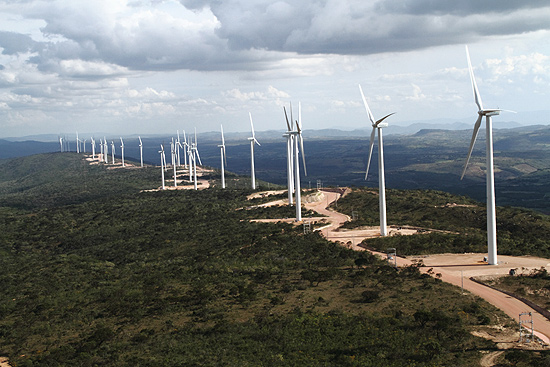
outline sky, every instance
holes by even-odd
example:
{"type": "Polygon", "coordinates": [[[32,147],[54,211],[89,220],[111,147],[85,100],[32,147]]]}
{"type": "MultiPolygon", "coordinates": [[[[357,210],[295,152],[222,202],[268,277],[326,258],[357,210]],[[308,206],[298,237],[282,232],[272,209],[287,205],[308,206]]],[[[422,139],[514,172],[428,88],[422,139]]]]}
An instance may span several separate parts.
{"type": "Polygon", "coordinates": [[[550,110],[550,2],[538,0],[314,0],[307,1],[226,0],[0,0],[0,137],[80,132],[124,135],[173,133],[177,130],[217,131],[222,123],[225,132],[250,131],[250,113],[257,131],[285,129],[283,107],[292,104],[296,118],[300,101],[303,129],[339,128],[344,129],[367,128],[369,124],[357,84],[362,86],[375,119],[395,111],[389,124],[405,125],[414,121],[475,121],[477,113],[468,72],[464,45],[468,45],[477,82],[485,107],[512,110],[518,114],[503,113],[493,121],[517,121],[523,124],[550,123],[547,113],[533,112],[550,110]]]}

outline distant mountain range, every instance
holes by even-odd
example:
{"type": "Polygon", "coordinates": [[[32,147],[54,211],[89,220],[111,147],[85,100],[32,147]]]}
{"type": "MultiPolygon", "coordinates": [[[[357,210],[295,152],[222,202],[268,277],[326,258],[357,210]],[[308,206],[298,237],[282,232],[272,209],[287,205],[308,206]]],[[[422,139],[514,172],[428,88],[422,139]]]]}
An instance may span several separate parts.
{"type": "MultiPolygon", "coordinates": [[[[470,196],[477,200],[485,201],[485,188],[484,129],[480,130],[467,174],[462,181],[460,176],[472,133],[471,128],[461,129],[466,126],[458,122],[442,130],[440,125],[419,123],[412,126],[388,128],[385,135],[385,162],[387,187],[405,189],[435,189],[470,196]]],[[[497,204],[527,207],[550,213],[550,126],[539,125],[495,129],[494,137],[496,176],[497,204]]],[[[364,180],[368,149],[369,129],[346,131],[334,129],[304,131],[305,154],[308,167],[308,176],[303,178],[303,186],[315,185],[318,179],[323,185],[358,186],[377,186],[377,153],[374,149],[373,165],[368,182],[364,180]]],[[[282,136],[283,131],[265,131],[256,133],[262,145],[255,150],[257,179],[278,184],[286,184],[286,145],[282,136]]],[[[246,132],[226,134],[228,170],[246,176],[250,174],[250,150],[246,132]]],[[[48,142],[27,140],[19,141],[0,140],[0,159],[59,151],[59,144],[55,135],[55,141],[48,142]]],[[[219,168],[219,132],[198,134],[200,156],[204,165],[219,168]]],[[[157,166],[159,159],[158,148],[162,143],[169,149],[170,136],[142,136],[144,148],[144,162],[157,166]]],[[[125,137],[126,160],[139,160],[139,151],[137,137],[125,137]]],[[[115,142],[118,158],[120,153],[119,142],[115,142]]],[[[69,147],[75,152],[74,140],[69,147]]],[[[518,126],[515,122],[504,126],[518,126]]],[[[87,151],[91,149],[88,142],[87,151]]]]}

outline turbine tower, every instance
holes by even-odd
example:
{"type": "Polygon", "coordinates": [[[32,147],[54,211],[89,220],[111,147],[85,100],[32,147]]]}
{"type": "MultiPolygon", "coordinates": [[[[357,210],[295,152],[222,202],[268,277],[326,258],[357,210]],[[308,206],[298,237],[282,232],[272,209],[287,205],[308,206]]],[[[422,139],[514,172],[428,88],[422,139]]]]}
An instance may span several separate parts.
{"type": "Polygon", "coordinates": [[[255,135],[251,113],[249,112],[250,121],[251,125],[252,137],[247,138],[250,142],[251,146],[251,186],[254,191],[256,188],[255,172],[254,163],[254,146],[256,143],[259,147],[261,145],[260,144],[255,137],[255,135]]]}
{"type": "Polygon", "coordinates": [[[160,153],[161,168],[162,186],[162,190],[165,190],[165,180],[164,173],[165,157],[164,148],[162,144],[160,145],[161,149],[158,153],[160,153]]]}
{"type": "Polygon", "coordinates": [[[120,137],[121,143],[121,151],[122,163],[122,167],[125,167],[124,154],[124,145],[122,137],[120,137]]]}
{"type": "Polygon", "coordinates": [[[104,146],[103,141],[100,137],[100,157],[98,157],[100,162],[102,162],[104,159],[104,146]]]}
{"type": "Polygon", "coordinates": [[[92,159],[95,160],[95,140],[92,136],[91,139],[91,143],[92,155],[92,159]]]}
{"type": "Polygon", "coordinates": [[[115,148],[114,141],[112,141],[111,144],[111,148],[112,162],[113,166],[115,163],[115,148]]]}
{"type": "Polygon", "coordinates": [[[378,130],[378,156],[379,178],[379,200],[380,222],[380,232],[381,236],[387,236],[386,204],[385,193],[385,177],[384,168],[383,145],[382,128],[387,127],[389,124],[382,122],[388,117],[394,114],[394,113],[389,114],[380,119],[375,121],[362,90],[361,86],[359,84],[359,88],[364,104],[365,108],[372,126],[372,130],[370,140],[369,155],[366,173],[365,176],[365,180],[367,180],[372,154],[375,134],[378,130]]]}
{"type": "Polygon", "coordinates": [[[180,137],[179,130],[177,130],[176,150],[177,164],[178,167],[181,166],[181,159],[180,154],[181,156],[180,149],[182,146],[180,141],[180,137]]]}
{"type": "Polygon", "coordinates": [[[301,152],[303,162],[304,172],[305,176],[307,176],[307,171],[304,151],[303,142],[302,132],[301,111],[301,105],[299,102],[298,109],[298,119],[296,122],[296,131],[294,131],[294,174],[293,176],[295,193],[296,205],[296,221],[302,221],[301,204],[301,191],[300,182],[299,159],[299,153],[301,152]]]}
{"type": "Polygon", "coordinates": [[[107,165],[108,162],[108,144],[106,140],[106,139],[105,135],[103,139],[104,147],[104,160],[107,165]]]}
{"type": "Polygon", "coordinates": [[[193,178],[194,185],[194,189],[198,191],[197,171],[197,159],[200,165],[202,165],[198,149],[197,140],[196,127],[195,130],[195,139],[193,144],[192,145],[193,165],[193,170],[194,180],[193,178]]]}
{"type": "Polygon", "coordinates": [[[220,148],[221,158],[221,177],[222,189],[226,189],[225,182],[225,165],[227,165],[225,143],[223,131],[223,125],[221,125],[221,134],[222,144],[217,146],[220,148]]]}
{"type": "Polygon", "coordinates": [[[287,177],[288,197],[289,205],[293,205],[294,181],[293,173],[294,169],[293,167],[294,139],[294,134],[292,133],[294,126],[292,115],[292,106],[290,105],[291,118],[289,123],[289,121],[285,106],[283,106],[286,121],[287,125],[287,132],[283,135],[287,140],[287,177]]]}
{"type": "Polygon", "coordinates": [[[176,152],[177,147],[172,137],[171,147],[172,161],[173,172],[174,182],[174,187],[178,188],[177,187],[177,177],[176,152]]]}
{"type": "Polygon", "coordinates": [[[498,109],[484,109],[475,79],[468,49],[466,45],[466,52],[469,71],[475,102],[478,108],[478,117],[475,123],[471,140],[468,154],[461,177],[461,181],[465,174],[483,117],[485,117],[486,127],[486,184],[487,206],[487,232],[488,254],[488,265],[498,265],[497,253],[496,212],[494,178],[493,146],[492,125],[492,116],[499,115],[502,110],[498,109]]]}
{"type": "Polygon", "coordinates": [[[184,141],[183,145],[184,161],[184,166],[187,167],[188,165],[187,159],[188,155],[189,148],[189,144],[188,144],[186,135],[185,130],[183,130],[183,135],[184,137],[183,141],[184,141]]]}
{"type": "Polygon", "coordinates": [[[80,153],[80,138],[79,140],[78,132],[76,132],[76,152],[79,153],[80,153]]]}
{"type": "Polygon", "coordinates": [[[143,146],[142,141],[139,135],[138,137],[139,141],[140,157],[141,166],[143,169],[143,146]]]}

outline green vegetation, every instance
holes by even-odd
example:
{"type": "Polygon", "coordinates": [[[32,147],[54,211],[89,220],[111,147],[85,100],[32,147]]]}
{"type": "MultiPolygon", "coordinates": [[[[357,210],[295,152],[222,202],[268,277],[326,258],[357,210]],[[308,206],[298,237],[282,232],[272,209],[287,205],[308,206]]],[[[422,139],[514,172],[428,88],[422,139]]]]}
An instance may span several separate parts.
{"type": "MultiPolygon", "coordinates": [[[[485,205],[467,198],[432,190],[386,190],[388,225],[405,226],[413,226],[444,231],[414,236],[397,236],[373,239],[365,241],[367,246],[383,251],[390,247],[396,248],[399,254],[405,255],[453,252],[457,253],[486,251],[486,212],[485,205]]],[[[507,255],[523,255],[527,254],[545,257],[550,257],[550,217],[531,210],[506,207],[498,207],[497,212],[497,225],[499,248],[499,253],[507,255]]],[[[357,218],[344,226],[350,228],[367,225],[379,225],[379,201],[377,189],[356,189],[338,201],[338,210],[351,216],[355,212],[357,218]]]]}
{"type": "Polygon", "coordinates": [[[482,281],[496,288],[511,292],[521,297],[525,298],[542,307],[550,310],[550,276],[544,268],[533,270],[515,269],[517,275],[485,280],[482,281]]]}
{"type": "Polygon", "coordinates": [[[76,153],[27,157],[12,166],[12,160],[3,164],[1,169],[12,174],[0,178],[0,285],[0,355],[7,355],[15,366],[377,366],[477,366],[481,350],[495,347],[493,343],[470,335],[469,330],[507,317],[473,295],[462,296],[459,289],[422,273],[415,266],[397,270],[367,253],[357,253],[325,240],[317,233],[304,235],[301,228],[290,225],[248,222],[250,211],[237,209],[247,206],[249,190],[224,190],[140,192],[140,179],[145,188],[158,186],[159,172],[144,170],[107,170],[101,166],[88,167],[76,153]],[[22,166],[33,165],[35,175],[28,175],[22,166]],[[84,176],[87,182],[87,193],[79,186],[84,176]],[[16,172],[5,167],[21,169],[16,172]]]}

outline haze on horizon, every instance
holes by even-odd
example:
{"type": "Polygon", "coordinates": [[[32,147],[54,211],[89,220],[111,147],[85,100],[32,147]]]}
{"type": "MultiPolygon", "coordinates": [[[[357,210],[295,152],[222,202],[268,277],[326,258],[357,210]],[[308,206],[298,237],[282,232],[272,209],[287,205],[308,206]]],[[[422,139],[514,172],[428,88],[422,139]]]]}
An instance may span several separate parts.
{"type": "Polygon", "coordinates": [[[168,0],[24,1],[0,0],[0,137],[97,131],[125,135],[162,133],[179,130],[217,131],[221,122],[226,132],[248,131],[248,111],[253,114],[256,131],[284,129],[282,106],[302,101],[304,129],[336,128],[366,128],[368,124],[357,86],[360,82],[375,116],[395,112],[391,124],[403,124],[410,121],[446,119],[474,122],[477,109],[474,105],[463,44],[468,44],[484,106],[519,111],[518,116],[499,116],[494,122],[523,119],[521,123],[550,123],[530,112],[549,110],[550,78],[550,4],[535,0],[522,1],[468,0],[458,2],[447,0],[362,1],[358,0],[309,2],[232,0],[226,1],[168,0]]]}

